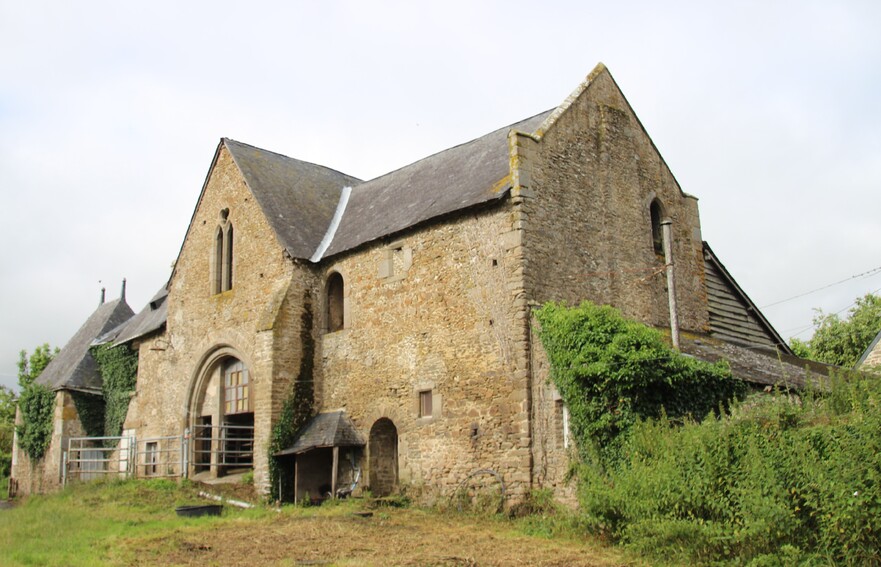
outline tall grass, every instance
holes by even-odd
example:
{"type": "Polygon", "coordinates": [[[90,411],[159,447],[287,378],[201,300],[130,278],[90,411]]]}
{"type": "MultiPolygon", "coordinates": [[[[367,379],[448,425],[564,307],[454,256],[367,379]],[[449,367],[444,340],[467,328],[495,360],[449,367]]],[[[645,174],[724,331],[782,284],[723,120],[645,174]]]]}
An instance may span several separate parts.
{"type": "Polygon", "coordinates": [[[640,422],[631,431],[615,465],[604,469],[580,465],[580,499],[589,527],[650,556],[688,563],[729,563],[764,565],[805,563],[866,565],[881,563],[881,398],[881,384],[867,379],[849,382],[836,381],[826,393],[808,392],[799,398],[784,394],[754,398],[735,408],[731,416],[673,427],[665,418],[640,422]]]}

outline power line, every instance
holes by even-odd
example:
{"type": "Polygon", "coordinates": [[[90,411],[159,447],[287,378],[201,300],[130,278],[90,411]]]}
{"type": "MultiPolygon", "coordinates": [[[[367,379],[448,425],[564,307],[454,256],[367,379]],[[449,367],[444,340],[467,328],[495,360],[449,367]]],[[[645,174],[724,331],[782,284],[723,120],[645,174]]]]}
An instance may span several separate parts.
{"type": "MultiPolygon", "coordinates": [[[[808,325],[803,327],[796,327],[796,329],[801,329],[800,331],[790,336],[790,338],[794,338],[803,333],[815,327],[815,325],[813,322],[808,325]]],[[[855,300],[849,304],[845,307],[834,313],[834,315],[838,315],[856,304],[857,300],[855,300]]],[[[881,291],[881,287],[869,293],[875,294],[881,291]]],[[[875,269],[878,270],[878,268],[875,269]]]]}
{"type": "Polygon", "coordinates": [[[784,299],[768,304],[761,306],[760,309],[763,309],[803,297],[817,292],[858,278],[867,277],[881,273],[881,266],[877,267],[859,274],[854,275],[844,279],[806,292],[784,299]]]}

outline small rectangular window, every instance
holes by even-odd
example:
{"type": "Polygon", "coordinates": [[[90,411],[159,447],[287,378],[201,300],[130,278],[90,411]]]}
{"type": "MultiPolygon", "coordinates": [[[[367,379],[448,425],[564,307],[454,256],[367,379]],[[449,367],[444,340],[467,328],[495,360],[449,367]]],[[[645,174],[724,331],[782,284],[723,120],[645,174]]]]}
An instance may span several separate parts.
{"type": "Polygon", "coordinates": [[[432,406],[432,391],[430,390],[419,392],[419,417],[431,417],[433,409],[432,406]]]}
{"type": "Polygon", "coordinates": [[[159,455],[158,442],[147,442],[145,448],[144,460],[145,468],[145,476],[149,476],[156,475],[158,471],[158,460],[159,455]]]}

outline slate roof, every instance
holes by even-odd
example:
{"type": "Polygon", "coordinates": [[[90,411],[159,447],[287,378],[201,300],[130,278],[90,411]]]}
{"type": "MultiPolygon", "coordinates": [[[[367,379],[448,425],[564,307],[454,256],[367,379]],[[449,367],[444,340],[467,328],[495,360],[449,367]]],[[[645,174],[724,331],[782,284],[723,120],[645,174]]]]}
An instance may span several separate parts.
{"type": "Polygon", "coordinates": [[[324,236],[336,209],[343,187],[356,185],[361,182],[359,179],[322,166],[295,159],[225,138],[221,142],[226,146],[283,247],[293,258],[309,258],[316,249],[324,236]]]}
{"type": "Polygon", "coordinates": [[[382,237],[387,236],[440,216],[504,197],[510,188],[510,168],[508,142],[508,134],[512,129],[532,133],[552,112],[547,111],[460,145],[443,151],[387,174],[353,187],[352,193],[339,226],[324,256],[337,254],[382,237]]]}
{"type": "Polygon", "coordinates": [[[117,327],[95,340],[93,344],[103,344],[111,342],[116,346],[138,339],[163,328],[167,319],[167,301],[168,292],[165,285],[161,288],[141,311],[117,327]]]}
{"type": "Polygon", "coordinates": [[[102,390],[102,382],[96,362],[89,352],[89,348],[96,339],[135,315],[124,299],[120,298],[100,305],[86,321],[64,347],[45,368],[36,381],[54,391],[61,390],[69,390],[100,394],[102,390]]]}
{"type": "Polygon", "coordinates": [[[754,346],[750,347],[736,344],[707,335],[683,333],[680,339],[680,347],[682,352],[708,362],[727,361],[734,377],[758,386],[776,386],[795,389],[801,389],[808,385],[817,386],[822,384],[822,379],[827,378],[830,372],[840,368],[835,366],[804,359],[769,348],[754,346]]]}
{"type": "Polygon", "coordinates": [[[318,414],[309,421],[292,446],[275,454],[277,456],[294,455],[318,448],[330,447],[363,446],[367,443],[343,410],[318,414]]]}

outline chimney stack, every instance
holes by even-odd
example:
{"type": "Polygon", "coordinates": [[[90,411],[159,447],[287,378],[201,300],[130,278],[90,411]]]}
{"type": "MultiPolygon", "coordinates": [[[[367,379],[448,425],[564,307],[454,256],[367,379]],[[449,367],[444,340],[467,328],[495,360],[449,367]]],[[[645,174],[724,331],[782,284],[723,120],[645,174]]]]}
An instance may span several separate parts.
{"type": "Polygon", "coordinates": [[[126,290],[126,280],[127,279],[123,278],[122,282],[120,299],[125,302],[126,290]]]}
{"type": "Polygon", "coordinates": [[[102,287],[101,289],[100,296],[100,300],[99,305],[103,305],[105,302],[105,298],[106,288],[102,287]]]}

